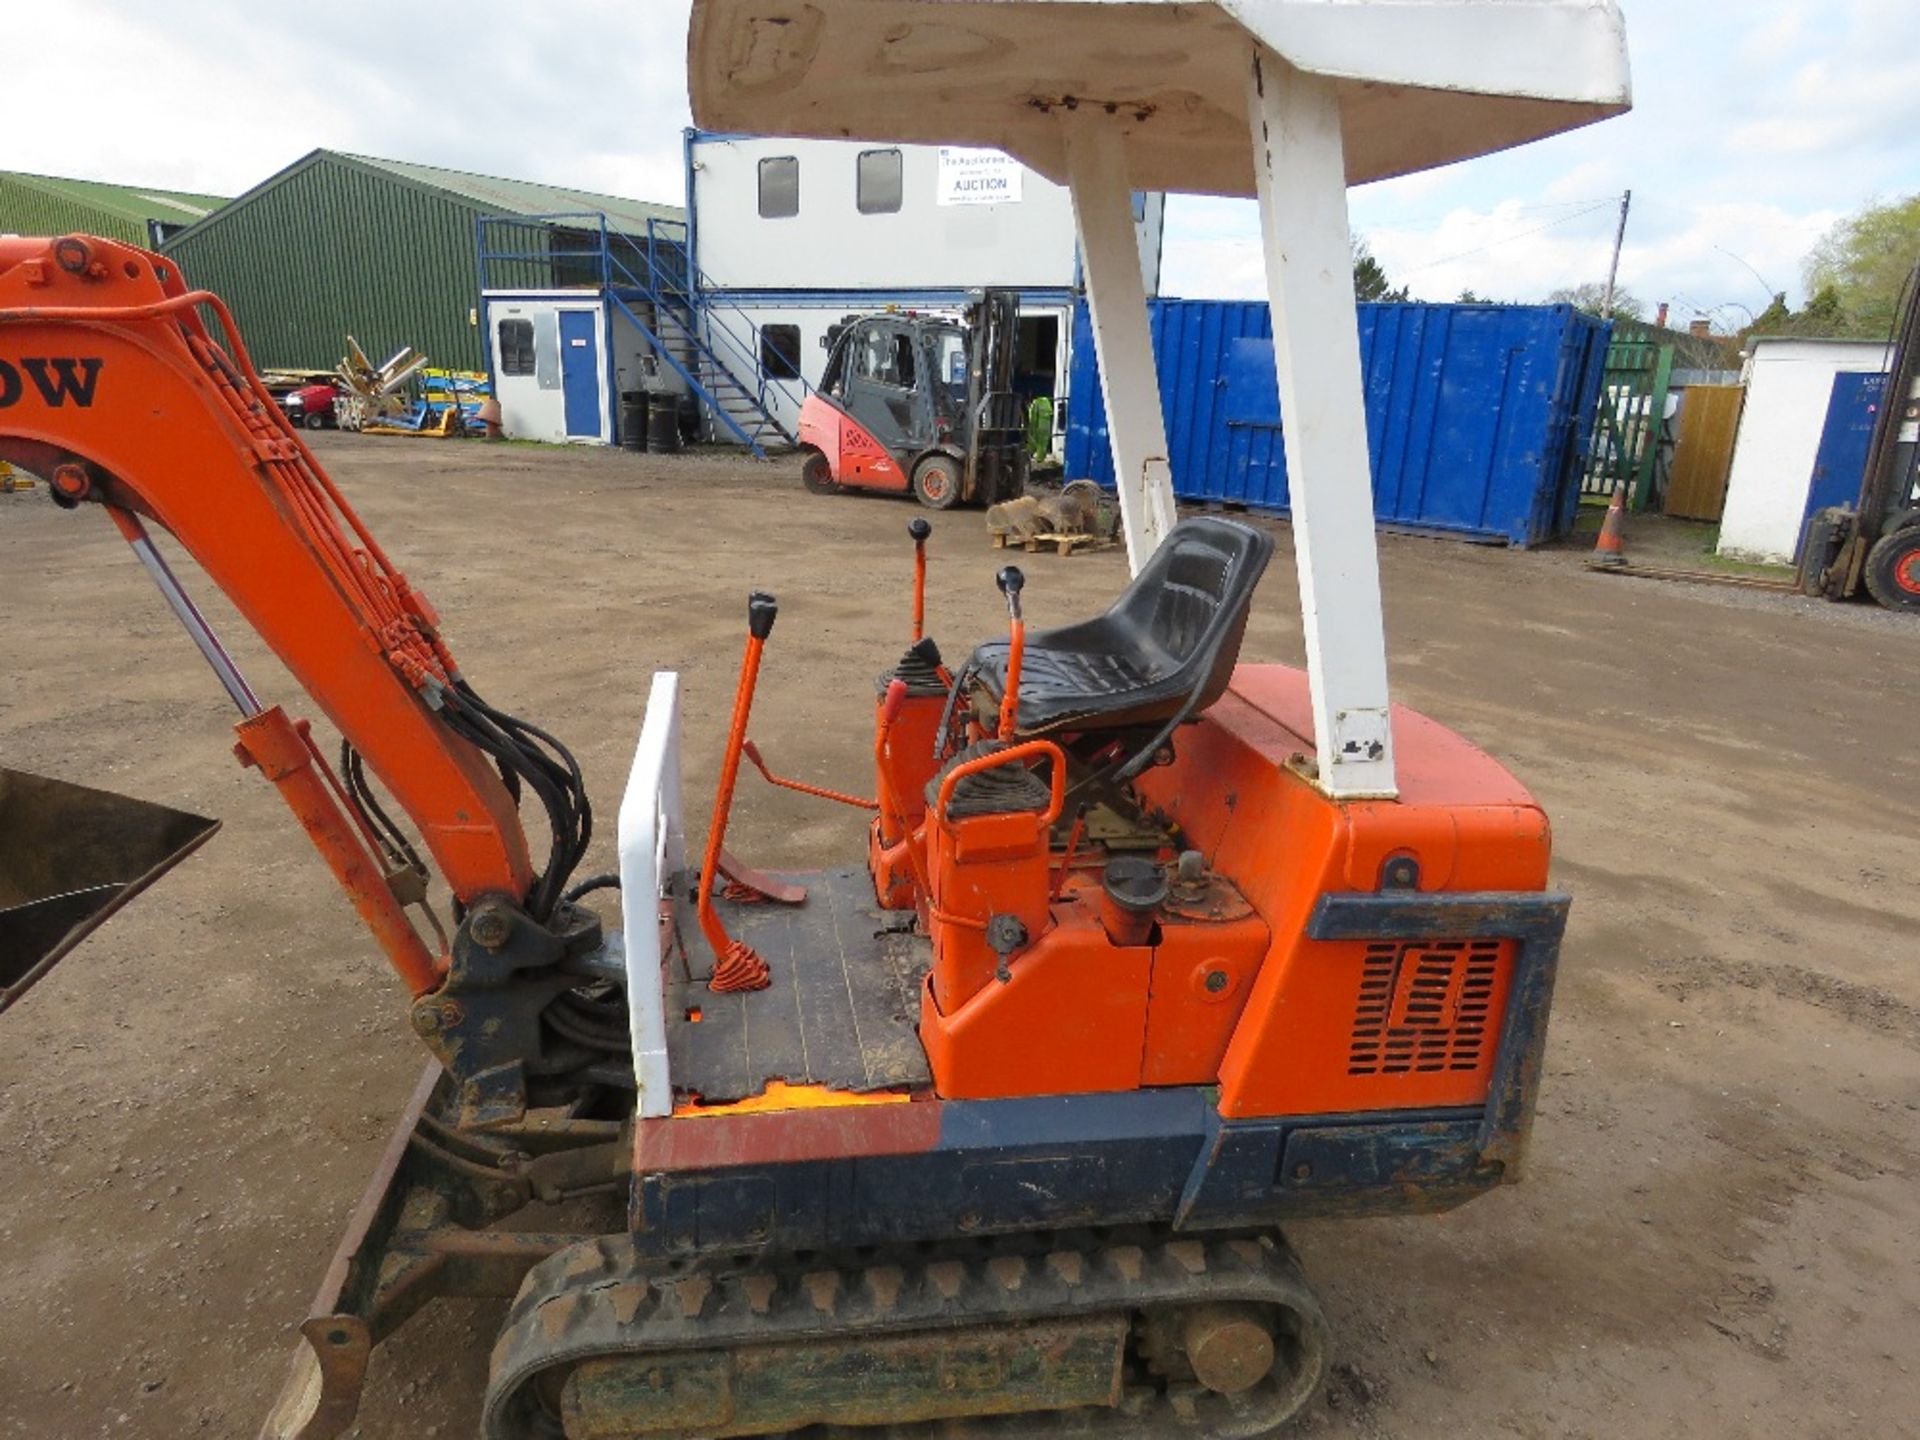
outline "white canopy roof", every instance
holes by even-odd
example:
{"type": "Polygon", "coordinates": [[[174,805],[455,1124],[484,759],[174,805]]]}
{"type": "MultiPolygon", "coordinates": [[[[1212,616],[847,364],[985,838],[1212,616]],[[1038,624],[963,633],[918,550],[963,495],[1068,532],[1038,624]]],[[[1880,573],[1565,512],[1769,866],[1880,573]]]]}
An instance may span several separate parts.
{"type": "Polygon", "coordinates": [[[1613,0],[968,0],[695,0],[688,48],[694,118],[708,129],[816,137],[995,146],[1059,181],[1067,173],[1060,110],[1091,107],[1113,116],[1124,132],[1129,181],[1137,188],[1242,195],[1255,191],[1244,78],[1252,43],[1263,44],[1297,68],[1337,82],[1349,184],[1410,173],[1510,147],[1605,118],[1631,105],[1624,28],[1613,0]]]}

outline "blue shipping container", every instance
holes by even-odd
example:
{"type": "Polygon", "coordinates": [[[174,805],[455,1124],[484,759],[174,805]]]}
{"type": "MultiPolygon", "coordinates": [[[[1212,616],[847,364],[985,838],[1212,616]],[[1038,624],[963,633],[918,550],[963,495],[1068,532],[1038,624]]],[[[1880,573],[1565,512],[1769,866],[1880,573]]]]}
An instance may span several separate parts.
{"type": "MultiPolygon", "coordinates": [[[[1368,304],[1358,310],[1377,517],[1382,524],[1527,546],[1570,531],[1602,381],[1610,325],[1566,306],[1368,304]]],[[[1149,306],[1176,496],[1285,512],[1289,503],[1269,311],[1264,301],[1159,300],[1149,306]]],[[[1066,475],[1113,485],[1113,461],[1088,310],[1083,302],[1076,310],[1066,447],[1066,475]]]]}

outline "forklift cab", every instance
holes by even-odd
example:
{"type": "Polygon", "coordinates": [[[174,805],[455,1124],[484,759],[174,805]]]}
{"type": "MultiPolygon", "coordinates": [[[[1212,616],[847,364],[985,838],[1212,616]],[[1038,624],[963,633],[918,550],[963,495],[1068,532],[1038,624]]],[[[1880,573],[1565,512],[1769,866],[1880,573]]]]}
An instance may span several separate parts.
{"type": "Polygon", "coordinates": [[[1026,476],[1025,409],[1013,385],[1018,299],[1012,291],[987,291],[961,321],[946,316],[894,313],[847,317],[823,338],[830,352],[819,389],[805,401],[800,420],[804,484],[817,494],[851,489],[910,490],[928,507],[943,509],[965,501],[989,503],[1023,494],[1026,476]]]}
{"type": "Polygon", "coordinates": [[[965,333],[955,324],[918,317],[856,318],[839,328],[820,390],[836,401],[888,451],[919,455],[958,432],[965,409],[966,367],[965,333]]]}

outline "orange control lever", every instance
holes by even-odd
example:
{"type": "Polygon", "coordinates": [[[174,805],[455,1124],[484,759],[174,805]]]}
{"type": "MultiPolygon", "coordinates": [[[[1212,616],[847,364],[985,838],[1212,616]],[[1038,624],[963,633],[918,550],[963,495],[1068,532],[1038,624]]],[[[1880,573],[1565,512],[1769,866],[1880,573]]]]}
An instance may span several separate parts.
{"type": "Polygon", "coordinates": [[[1010,628],[1010,638],[1004,690],[999,712],[997,738],[1011,741],[1016,731],[1020,675],[1023,662],[1025,635],[1020,596],[1024,585],[1024,575],[1017,566],[1006,566],[999,573],[995,580],[1007,599],[1010,628]]]}
{"type": "Polygon", "coordinates": [[[909,685],[903,680],[896,678],[890,682],[882,704],[875,740],[875,766],[880,792],[879,800],[884,812],[904,837],[900,843],[906,846],[908,860],[922,895],[930,893],[930,885],[923,853],[908,825],[903,805],[893,789],[886,757],[891,731],[908,697],[909,685]]]}
{"type": "Polygon", "coordinates": [[[749,739],[743,743],[742,751],[744,758],[752,764],[770,784],[813,797],[867,810],[879,809],[878,802],[777,775],[769,768],[755,743],[749,739]]]}
{"type": "Polygon", "coordinates": [[[709,979],[709,988],[718,993],[765,989],[770,983],[770,973],[763,959],[748,945],[729,936],[714,907],[713,897],[733,794],[743,752],[762,652],[777,615],[777,603],[772,595],[757,591],[750,593],[748,607],[749,629],[702,867],[698,877],[699,891],[698,920],[715,957],[715,967],[709,979]]]}
{"type": "Polygon", "coordinates": [[[927,520],[918,517],[909,522],[908,531],[915,545],[915,565],[913,599],[912,639],[916,644],[924,637],[925,603],[925,588],[927,571],[926,542],[931,532],[931,525],[927,520]]]}

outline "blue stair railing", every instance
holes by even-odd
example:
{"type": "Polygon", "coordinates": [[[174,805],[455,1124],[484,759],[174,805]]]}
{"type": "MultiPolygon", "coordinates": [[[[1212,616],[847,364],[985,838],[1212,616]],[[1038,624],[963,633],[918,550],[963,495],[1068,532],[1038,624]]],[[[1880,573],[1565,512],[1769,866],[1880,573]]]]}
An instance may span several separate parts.
{"type": "Polygon", "coordinates": [[[690,253],[682,222],[648,220],[643,233],[611,230],[603,213],[481,217],[476,224],[481,289],[599,287],[658,356],[683,381],[707,415],[716,439],[733,438],[759,458],[766,458],[767,444],[792,445],[796,437],[782,413],[793,416],[813,389],[799,374],[796,355],[791,376],[769,371],[751,319],[739,307],[714,301],[690,253]],[[509,230],[505,249],[497,232],[509,230]]]}

